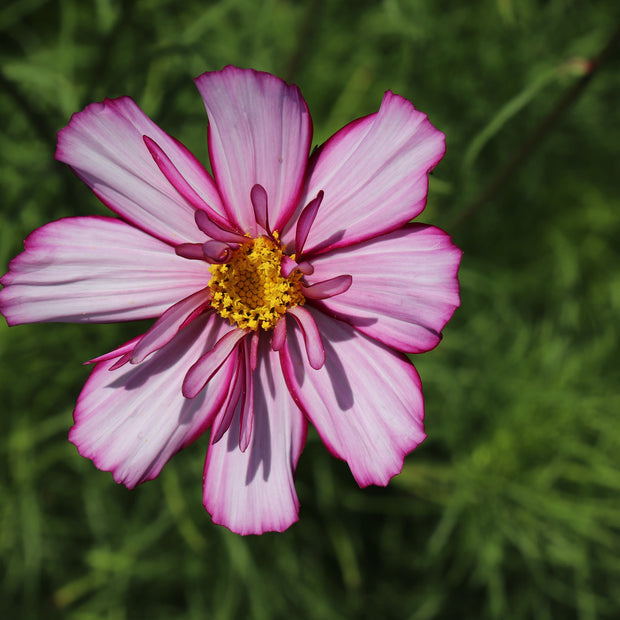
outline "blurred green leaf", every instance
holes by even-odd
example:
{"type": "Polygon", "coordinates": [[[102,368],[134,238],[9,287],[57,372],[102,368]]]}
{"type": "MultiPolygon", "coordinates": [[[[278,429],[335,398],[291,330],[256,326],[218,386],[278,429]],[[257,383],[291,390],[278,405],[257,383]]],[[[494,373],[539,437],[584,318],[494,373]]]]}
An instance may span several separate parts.
{"type": "MultiPolygon", "coordinates": [[[[0,452],[4,466],[0,470],[0,605],[3,617],[29,620],[263,618],[524,619],[612,619],[620,616],[620,401],[617,344],[620,338],[620,226],[616,163],[620,132],[616,110],[620,95],[616,50],[579,99],[503,189],[460,228],[448,231],[465,251],[461,270],[462,302],[436,350],[412,357],[424,384],[428,440],[406,459],[404,470],[387,488],[358,489],[346,465],[330,456],[312,429],[295,480],[301,501],[300,521],[285,533],[242,538],[212,524],[202,505],[202,475],[207,436],[175,457],[158,479],[130,492],[82,458],[67,440],[72,410],[89,370],[80,364],[147,330],[149,324],[7,326],[0,321],[0,452]]],[[[505,162],[603,46],[619,16],[615,2],[580,3],[567,0],[493,0],[477,3],[431,3],[420,0],[359,1],[225,0],[180,3],[169,0],[19,0],[0,8],[0,108],[5,123],[0,134],[0,261],[4,270],[30,230],[59,217],[107,212],[71,172],[53,160],[56,132],[89,102],[127,94],[207,164],[206,116],[191,77],[231,63],[273,72],[299,85],[312,111],[317,145],[352,119],[376,111],[387,88],[410,99],[447,137],[447,155],[431,176],[428,207],[419,220],[440,226],[484,188],[500,162],[505,162]]]]}

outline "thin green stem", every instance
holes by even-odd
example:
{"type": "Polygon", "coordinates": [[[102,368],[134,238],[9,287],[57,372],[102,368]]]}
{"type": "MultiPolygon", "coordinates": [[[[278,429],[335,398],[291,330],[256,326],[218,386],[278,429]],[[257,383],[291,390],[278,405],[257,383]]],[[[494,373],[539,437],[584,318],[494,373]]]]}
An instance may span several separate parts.
{"type": "Polygon", "coordinates": [[[550,112],[519,147],[512,156],[498,172],[489,184],[472,202],[465,206],[461,213],[446,227],[451,230],[461,225],[475,214],[486,204],[503,188],[507,181],[528,158],[539,144],[552,130],[570,107],[577,101],[600,68],[611,56],[615,48],[620,42],[620,23],[615,30],[601,51],[589,64],[588,70],[560,99],[550,112]]]}

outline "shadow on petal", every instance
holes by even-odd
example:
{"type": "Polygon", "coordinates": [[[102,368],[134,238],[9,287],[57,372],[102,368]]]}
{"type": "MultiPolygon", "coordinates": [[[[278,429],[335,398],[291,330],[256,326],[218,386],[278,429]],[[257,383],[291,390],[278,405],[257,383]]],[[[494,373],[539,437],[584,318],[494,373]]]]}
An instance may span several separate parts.
{"type": "MultiPolygon", "coordinates": [[[[351,385],[346,373],[345,367],[340,358],[337,351],[337,342],[352,339],[333,334],[329,338],[325,333],[321,333],[325,354],[325,361],[324,368],[328,376],[339,407],[343,410],[351,409],[355,403],[354,394],[351,385]]],[[[304,364],[305,354],[300,348],[301,337],[287,338],[287,343],[292,357],[296,362],[294,366],[295,377],[298,385],[303,386],[305,373],[315,372],[304,364]]],[[[294,321],[290,328],[301,331],[294,321]]]]}
{"type": "Polygon", "coordinates": [[[321,310],[324,314],[345,322],[355,327],[367,327],[376,323],[377,323],[378,319],[373,317],[367,317],[356,315],[349,313],[338,313],[329,308],[320,300],[313,300],[312,305],[321,310]]]}
{"type": "MultiPolygon", "coordinates": [[[[110,387],[127,390],[134,390],[143,386],[150,376],[165,372],[178,363],[202,331],[208,329],[209,316],[205,316],[203,320],[197,319],[192,323],[181,329],[178,333],[170,342],[144,361],[137,365],[131,374],[126,374],[110,383],[110,387]]],[[[219,334],[217,323],[212,323],[211,328],[199,357],[214,347],[219,334]]]]}
{"type": "MultiPolygon", "coordinates": [[[[265,366],[265,373],[267,377],[267,385],[257,385],[263,389],[254,389],[254,434],[249,447],[249,460],[245,480],[245,485],[250,485],[259,471],[261,463],[263,467],[263,481],[268,481],[271,470],[272,451],[271,442],[271,430],[267,401],[265,397],[265,388],[273,396],[275,392],[275,386],[272,374],[272,370],[269,366],[265,366]]],[[[239,450],[239,443],[241,415],[241,398],[239,402],[236,407],[233,419],[227,432],[227,452],[231,453],[239,450]]],[[[253,378],[258,382],[260,366],[264,363],[260,358],[253,378]]]]}

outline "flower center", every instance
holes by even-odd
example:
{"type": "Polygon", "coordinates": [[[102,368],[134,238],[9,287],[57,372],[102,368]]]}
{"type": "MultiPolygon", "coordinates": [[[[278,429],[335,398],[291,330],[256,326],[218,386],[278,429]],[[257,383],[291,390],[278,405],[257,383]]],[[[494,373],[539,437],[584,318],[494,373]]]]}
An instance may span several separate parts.
{"type": "Polygon", "coordinates": [[[208,284],[212,294],[211,304],[218,314],[240,328],[256,331],[260,328],[268,330],[274,327],[280,318],[289,308],[304,304],[305,300],[300,287],[301,274],[296,268],[286,279],[281,273],[281,263],[284,257],[283,249],[278,242],[278,235],[274,232],[275,241],[264,236],[248,240],[233,251],[230,261],[224,264],[214,264],[209,267],[212,276],[208,284]]]}

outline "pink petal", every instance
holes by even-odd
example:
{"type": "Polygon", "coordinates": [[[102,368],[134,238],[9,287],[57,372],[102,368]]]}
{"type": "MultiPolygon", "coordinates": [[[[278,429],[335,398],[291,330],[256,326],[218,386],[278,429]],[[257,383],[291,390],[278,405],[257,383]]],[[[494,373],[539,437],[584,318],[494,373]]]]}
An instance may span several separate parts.
{"type": "Polygon", "coordinates": [[[73,115],[68,126],[59,132],[56,158],[70,165],[80,177],[106,205],[125,219],[153,235],[171,244],[189,241],[204,241],[194,222],[194,207],[173,186],[159,169],[143,140],[144,135],[154,140],[177,170],[201,199],[220,215],[225,216],[220,198],[212,178],[198,161],[183,145],[163,131],[147,117],[133,100],[127,97],[90,104],[81,112],[73,115]]]}
{"type": "Polygon", "coordinates": [[[117,370],[131,361],[131,353],[127,353],[116,359],[116,362],[109,367],[108,370],[111,371],[117,370]]]}
{"type": "Polygon", "coordinates": [[[310,275],[312,274],[314,270],[313,266],[309,262],[305,261],[301,261],[297,266],[297,268],[302,274],[306,275],[310,275]]]}
{"type": "Polygon", "coordinates": [[[301,290],[305,298],[316,300],[321,300],[340,295],[348,290],[352,283],[352,276],[347,273],[324,280],[320,280],[313,284],[305,285],[301,284],[301,290]]]}
{"type": "Polygon", "coordinates": [[[183,243],[175,246],[175,253],[180,257],[192,260],[196,260],[205,261],[205,255],[203,251],[203,244],[199,243],[183,243]]]}
{"type": "Polygon", "coordinates": [[[281,230],[296,207],[302,187],[304,173],[310,146],[312,127],[308,109],[297,87],[288,85],[278,78],[270,74],[228,66],[221,71],[205,73],[194,80],[204,100],[209,120],[209,149],[212,167],[216,181],[231,220],[236,221],[243,231],[253,236],[258,233],[251,198],[251,189],[258,183],[266,190],[269,206],[269,221],[274,230],[281,230]]]}
{"type": "Polygon", "coordinates": [[[232,248],[227,244],[221,241],[210,240],[204,243],[202,247],[205,260],[212,264],[219,264],[228,262],[231,258],[232,254],[232,248]]]}
{"type": "Polygon", "coordinates": [[[306,438],[307,422],[290,396],[279,367],[278,355],[271,351],[266,338],[261,338],[258,353],[258,365],[253,377],[257,388],[254,392],[254,422],[251,442],[244,453],[239,449],[239,428],[240,416],[238,408],[227,435],[218,443],[210,445],[204,472],[204,503],[214,522],[222,525],[239,534],[260,534],[267,531],[283,531],[298,519],[299,504],[294,485],[294,472],[306,438]]]}
{"type": "Polygon", "coordinates": [[[256,223],[267,233],[271,233],[268,216],[268,197],[264,188],[261,185],[257,184],[252,187],[250,195],[256,223]]]}
{"type": "Polygon", "coordinates": [[[286,338],[286,316],[282,316],[276,324],[273,331],[272,340],[271,346],[274,351],[280,351],[284,345],[286,338]]]}
{"type": "Polygon", "coordinates": [[[213,346],[210,350],[206,351],[189,369],[183,381],[183,394],[188,398],[193,398],[200,393],[200,392],[211,379],[211,378],[226,361],[235,350],[240,340],[248,335],[247,333],[240,329],[227,323],[220,338],[213,346]]]}
{"type": "Polygon", "coordinates": [[[131,356],[131,362],[135,364],[143,361],[148,355],[161,348],[173,338],[190,315],[198,308],[208,303],[210,296],[207,289],[199,291],[178,302],[167,310],[144,335],[134,349],[131,356]]]}
{"type": "Polygon", "coordinates": [[[245,368],[242,362],[240,355],[237,355],[237,360],[230,387],[229,393],[225,404],[223,405],[217,418],[213,425],[211,435],[211,443],[214,444],[219,441],[230,427],[235,413],[242,405],[242,390],[245,385],[245,368]]]}
{"type": "Polygon", "coordinates": [[[288,313],[294,318],[301,329],[303,336],[308,361],[311,367],[316,370],[320,369],[323,365],[325,361],[325,351],[318,328],[312,314],[308,310],[301,306],[296,306],[289,309],[288,313]]]}
{"type": "Polygon", "coordinates": [[[142,336],[137,336],[121,346],[114,350],[85,362],[84,365],[88,365],[110,360],[114,360],[117,361],[126,355],[131,354],[137,343],[141,340],[142,336]]]}
{"type": "MultiPolygon", "coordinates": [[[[445,136],[433,127],[425,114],[416,110],[409,101],[388,91],[378,112],[349,124],[329,139],[310,161],[309,167],[310,173],[299,204],[304,204],[323,190],[324,198],[309,233],[304,253],[310,253],[349,245],[398,228],[419,214],[425,207],[428,185],[428,173],[437,165],[445,151],[445,136]]],[[[294,232],[292,225],[282,237],[286,244],[292,243],[294,232]]]]}
{"type": "MultiPolygon", "coordinates": [[[[151,138],[145,135],[143,139],[146,146],[159,169],[168,181],[183,198],[196,209],[195,216],[197,212],[201,212],[208,216],[213,221],[218,223],[223,226],[229,226],[229,222],[209,206],[193,188],[177,168],[160,146],[151,138]]],[[[211,180],[209,176],[209,184],[211,180]]]]}
{"type": "Polygon", "coordinates": [[[423,428],[423,403],[420,380],[414,367],[405,357],[370,339],[347,324],[328,317],[310,307],[318,326],[325,346],[326,358],[324,366],[319,370],[312,369],[304,357],[300,330],[289,323],[286,345],[280,353],[284,376],[294,398],[316,428],[331,453],[347,462],[358,484],[365,486],[371,484],[384,485],[402,469],[404,457],[426,438],[423,428]]]}
{"type": "Polygon", "coordinates": [[[99,469],[112,472],[116,481],[131,488],[144,481],[155,478],[169,459],[177,452],[200,436],[213,421],[227,395],[236,360],[234,355],[215,375],[200,395],[194,399],[185,399],[181,393],[181,386],[186,369],[207,349],[211,347],[220,335],[225,322],[211,314],[199,318],[182,331],[169,343],[140,365],[127,365],[113,372],[108,371],[115,359],[96,364],[79,398],[74,415],[75,423],[68,437],[77,447],[80,454],[91,459],[99,469]]]}
{"type": "Polygon", "coordinates": [[[259,332],[254,332],[250,339],[250,343],[249,352],[250,350],[249,359],[250,367],[252,372],[256,369],[258,358],[257,359],[258,351],[258,347],[260,339],[259,332]]]}
{"type": "Polygon", "coordinates": [[[244,380],[245,380],[242,397],[242,402],[240,411],[239,432],[239,449],[244,453],[247,449],[252,437],[254,414],[254,390],[253,371],[251,367],[251,356],[248,343],[248,338],[243,343],[244,380]]]}
{"type": "Polygon", "coordinates": [[[318,211],[324,196],[324,191],[319,191],[316,197],[307,204],[303,209],[298,219],[297,218],[295,237],[295,251],[298,257],[302,255],[310,230],[316,218],[318,211]]]}
{"type": "Polygon", "coordinates": [[[234,243],[241,244],[246,242],[247,238],[242,235],[231,230],[229,226],[223,228],[209,219],[209,217],[205,211],[196,210],[195,217],[196,225],[208,236],[212,239],[228,243],[234,243]]]}
{"type": "Polygon", "coordinates": [[[8,272],[1,281],[5,288],[0,292],[0,309],[10,325],[44,321],[79,322],[113,322],[157,317],[176,302],[205,287],[210,277],[207,265],[179,258],[170,246],[117,219],[100,217],[72,217],[50,223],[34,231],[25,241],[25,251],[11,261],[8,272]]]}
{"type": "Polygon", "coordinates": [[[288,278],[293,271],[298,267],[298,263],[287,255],[283,255],[281,263],[281,271],[280,269],[281,274],[284,278],[288,278]]]}
{"type": "Polygon", "coordinates": [[[314,272],[308,281],[323,281],[345,271],[352,274],[352,285],[346,292],[322,301],[321,305],[328,312],[354,325],[362,332],[388,345],[409,353],[419,353],[433,348],[440,341],[441,331],[459,305],[459,290],[457,273],[462,252],[452,242],[449,236],[438,228],[421,225],[409,225],[399,230],[368,241],[321,255],[313,259],[314,272]]]}

